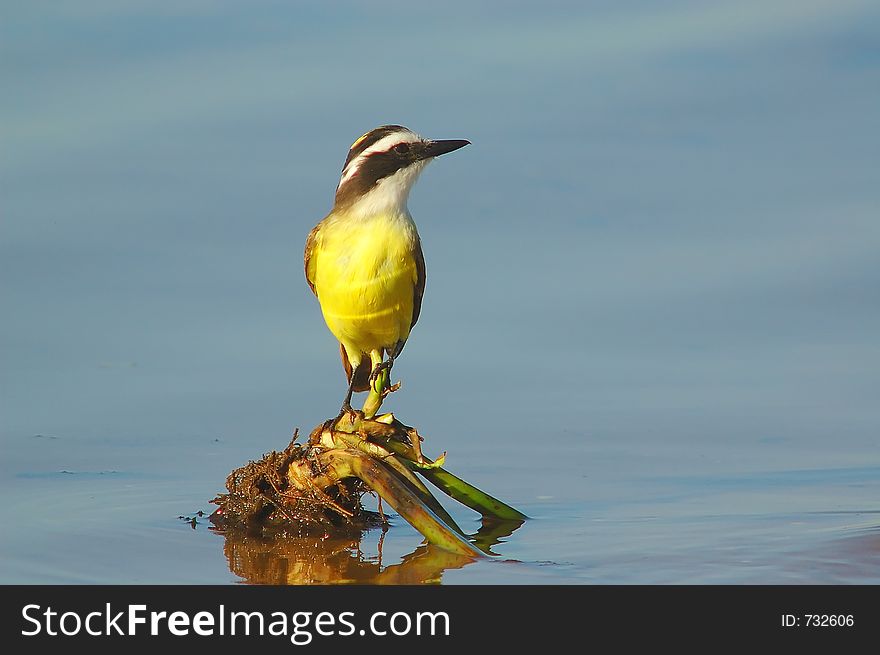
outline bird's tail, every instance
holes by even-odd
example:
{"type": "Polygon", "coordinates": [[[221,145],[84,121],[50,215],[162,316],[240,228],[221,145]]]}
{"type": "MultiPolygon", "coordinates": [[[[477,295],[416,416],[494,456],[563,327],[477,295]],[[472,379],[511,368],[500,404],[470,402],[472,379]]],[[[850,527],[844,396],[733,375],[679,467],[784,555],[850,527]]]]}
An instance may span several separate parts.
{"type": "Polygon", "coordinates": [[[367,357],[362,358],[357,368],[353,370],[344,346],[340,343],[340,353],[347,380],[351,384],[354,392],[368,391],[370,388],[371,359],[367,357]],[[354,376],[354,381],[352,382],[352,376],[354,376]]]}

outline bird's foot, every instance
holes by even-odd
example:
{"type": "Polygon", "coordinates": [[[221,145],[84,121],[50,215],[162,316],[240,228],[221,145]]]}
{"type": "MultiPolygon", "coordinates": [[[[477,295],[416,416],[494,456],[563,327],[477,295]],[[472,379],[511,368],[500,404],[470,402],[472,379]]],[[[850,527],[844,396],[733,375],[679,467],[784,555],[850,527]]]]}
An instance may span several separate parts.
{"type": "Polygon", "coordinates": [[[370,382],[375,382],[376,380],[382,372],[387,370],[389,374],[389,382],[390,380],[390,372],[393,365],[393,360],[389,359],[381,362],[371,371],[370,378],[370,382]]]}
{"type": "Polygon", "coordinates": [[[353,425],[358,418],[358,416],[363,413],[351,407],[350,400],[346,399],[343,403],[335,422],[337,422],[344,417],[348,417],[351,424],[353,425]]]}

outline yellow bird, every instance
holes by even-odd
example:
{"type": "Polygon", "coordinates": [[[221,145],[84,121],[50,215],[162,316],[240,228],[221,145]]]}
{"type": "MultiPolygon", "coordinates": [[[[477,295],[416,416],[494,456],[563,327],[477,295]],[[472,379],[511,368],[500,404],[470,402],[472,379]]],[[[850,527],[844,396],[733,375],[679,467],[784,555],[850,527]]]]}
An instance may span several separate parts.
{"type": "Polygon", "coordinates": [[[470,143],[466,140],[428,140],[400,125],[386,125],[374,129],[359,137],[350,147],[336,191],[333,210],[311,230],[306,242],[304,260],[305,276],[310,287],[317,297],[327,326],[339,342],[342,361],[348,381],[348,391],[342,406],[343,412],[350,411],[353,391],[366,391],[384,368],[390,370],[403,348],[419,316],[425,285],[425,264],[417,228],[407,207],[409,193],[422,170],[435,157],[456,150],[470,143]]]}

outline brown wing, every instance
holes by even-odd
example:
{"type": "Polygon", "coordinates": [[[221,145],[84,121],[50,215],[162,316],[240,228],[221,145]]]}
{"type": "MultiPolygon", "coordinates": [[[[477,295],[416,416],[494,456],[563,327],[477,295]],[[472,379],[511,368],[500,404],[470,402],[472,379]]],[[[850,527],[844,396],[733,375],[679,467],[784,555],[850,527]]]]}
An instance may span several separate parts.
{"type": "Polygon", "coordinates": [[[340,355],[346,376],[346,380],[350,383],[353,391],[357,392],[368,391],[370,387],[371,361],[369,357],[364,357],[358,367],[353,370],[344,346],[340,343],[340,355]]]}
{"type": "Polygon", "coordinates": [[[425,288],[426,276],[426,267],[419,237],[417,235],[415,246],[416,274],[416,281],[414,289],[413,310],[411,324],[411,328],[415,325],[419,317],[425,288]]]}
{"type": "Polygon", "coordinates": [[[314,284],[314,264],[313,257],[314,251],[317,241],[317,235],[320,225],[320,223],[312,229],[307,237],[304,254],[304,269],[306,280],[313,293],[317,294],[314,284]]]}
{"type": "MultiPolygon", "coordinates": [[[[416,239],[414,253],[416,269],[416,276],[413,297],[413,309],[410,330],[415,325],[419,318],[425,286],[426,276],[426,267],[420,241],[417,235],[416,239]]],[[[400,355],[406,343],[406,340],[399,340],[389,352],[390,355],[393,359],[400,355]]]]}

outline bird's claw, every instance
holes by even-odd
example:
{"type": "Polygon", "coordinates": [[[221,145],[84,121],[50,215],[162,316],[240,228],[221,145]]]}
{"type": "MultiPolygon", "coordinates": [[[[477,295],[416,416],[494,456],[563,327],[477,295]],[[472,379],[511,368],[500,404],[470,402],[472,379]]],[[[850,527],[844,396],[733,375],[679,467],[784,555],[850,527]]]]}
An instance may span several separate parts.
{"type": "Polygon", "coordinates": [[[358,410],[355,410],[351,405],[349,401],[345,401],[342,405],[339,413],[337,417],[336,421],[338,421],[347,415],[352,426],[358,417],[358,410]]]}
{"type": "Polygon", "coordinates": [[[375,382],[381,372],[386,370],[390,371],[393,365],[393,360],[385,360],[379,364],[371,371],[370,376],[370,382],[375,382]]]}

